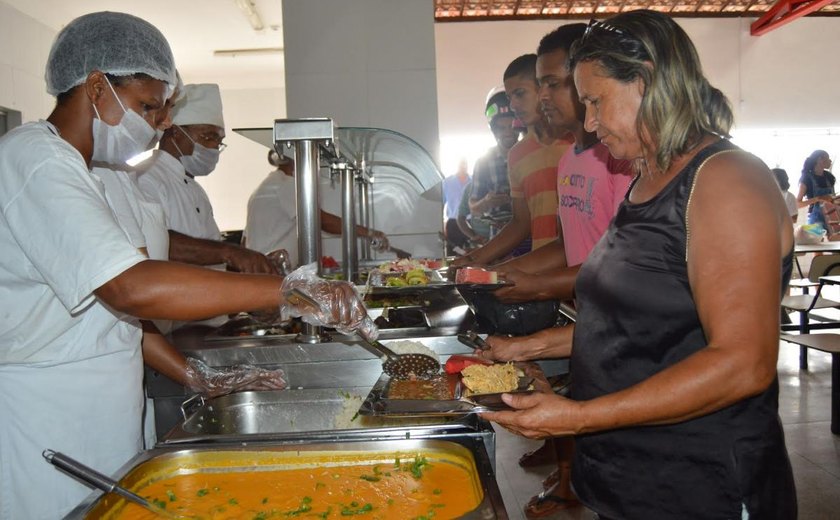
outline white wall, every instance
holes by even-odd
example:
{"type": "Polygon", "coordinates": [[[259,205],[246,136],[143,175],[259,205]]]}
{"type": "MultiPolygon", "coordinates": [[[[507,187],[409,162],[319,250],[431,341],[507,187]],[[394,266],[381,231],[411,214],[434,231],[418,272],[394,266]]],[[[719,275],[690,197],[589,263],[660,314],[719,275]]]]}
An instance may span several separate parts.
{"type": "Polygon", "coordinates": [[[56,32],[45,25],[5,4],[0,2],[0,106],[20,111],[24,122],[47,117],[53,108],[55,99],[46,92],[44,77],[46,60],[56,32]]]}
{"type": "Polygon", "coordinates": [[[283,4],[285,67],[289,117],[332,117],[338,126],[386,128],[402,133],[412,138],[437,157],[438,139],[437,103],[435,87],[435,51],[433,2],[426,0],[319,0],[293,1],[285,0],[283,4]]]}
{"type": "MultiPolygon", "coordinates": [[[[810,129],[827,134],[833,128],[835,132],[813,146],[830,150],[840,123],[840,70],[834,65],[833,52],[840,48],[840,23],[834,18],[803,18],[757,38],[748,35],[750,19],[677,19],[697,44],[708,78],[728,95],[736,112],[736,130],[779,129],[810,129]]],[[[492,140],[483,117],[484,99],[490,88],[501,83],[503,69],[515,56],[534,51],[540,37],[560,24],[555,21],[451,23],[434,25],[437,108],[441,142],[456,135],[492,140]]],[[[244,227],[247,198],[269,169],[265,159],[266,148],[233,134],[232,127],[270,126],[274,118],[287,116],[284,89],[230,89],[221,84],[230,147],[223,153],[217,171],[201,181],[209,193],[221,229],[236,229],[244,227]]],[[[55,101],[46,93],[43,78],[46,58],[56,31],[0,2],[0,106],[22,111],[23,121],[47,117],[55,101]]],[[[769,165],[786,167],[795,186],[802,160],[785,160],[761,155],[769,165]]],[[[391,35],[394,40],[405,38],[403,47],[410,47],[411,38],[427,38],[412,27],[391,35]]],[[[388,112],[398,114],[402,108],[396,102],[411,107],[414,97],[405,93],[396,100],[389,101],[388,112]]],[[[359,100],[350,88],[345,96],[330,102],[345,105],[359,100]]],[[[339,41],[334,48],[338,61],[347,60],[339,41]]],[[[795,154],[797,158],[810,146],[797,144],[795,154]]],[[[772,149],[785,148],[784,139],[775,139],[772,149]]],[[[214,80],[209,78],[189,78],[193,82],[214,80]]],[[[375,53],[367,57],[368,62],[375,62],[375,53]]],[[[376,103],[382,98],[372,97],[369,102],[376,103]]]]}
{"type": "Polygon", "coordinates": [[[281,88],[265,89],[249,89],[235,90],[222,88],[221,92],[227,136],[224,141],[229,145],[222,154],[216,170],[206,177],[200,178],[199,182],[206,190],[213,206],[215,219],[221,230],[244,229],[248,199],[257,186],[273,168],[269,165],[266,159],[268,148],[241,136],[232,130],[236,128],[272,127],[274,119],[286,117],[285,90],[281,88]]]}
{"type": "MultiPolygon", "coordinates": [[[[339,127],[369,127],[390,129],[405,135],[422,145],[437,163],[439,147],[433,2],[425,0],[284,0],[283,5],[285,64],[288,112],[290,117],[331,117],[339,127]]],[[[393,197],[388,194],[399,190],[399,185],[373,184],[373,227],[389,235],[394,246],[422,256],[438,256],[442,250],[438,236],[441,226],[442,204],[411,197],[393,197]],[[407,199],[412,202],[407,206],[395,202],[407,199]]],[[[324,243],[324,252],[334,256],[331,244],[324,243]]]]}
{"type": "MultiPolygon", "coordinates": [[[[760,37],[749,36],[749,26],[753,19],[677,19],[697,46],[706,75],[732,102],[736,120],[736,130],[810,128],[822,133],[828,128],[840,128],[840,70],[834,64],[833,53],[840,49],[840,24],[836,18],[802,18],[760,37]]],[[[565,21],[506,21],[502,22],[444,23],[435,25],[439,117],[442,149],[447,149],[447,141],[466,142],[468,137],[485,136],[489,143],[491,138],[483,114],[485,96],[493,86],[501,84],[503,71],[511,60],[522,54],[535,51],[540,38],[565,21]]],[[[788,166],[793,184],[799,176],[788,166]]],[[[774,161],[763,157],[772,167],[774,161]]]]}

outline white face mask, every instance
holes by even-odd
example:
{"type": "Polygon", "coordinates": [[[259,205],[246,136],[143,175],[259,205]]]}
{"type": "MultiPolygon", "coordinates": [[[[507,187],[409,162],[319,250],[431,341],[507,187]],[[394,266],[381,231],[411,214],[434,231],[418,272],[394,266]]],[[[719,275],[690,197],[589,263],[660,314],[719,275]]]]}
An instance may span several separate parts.
{"type": "Polygon", "coordinates": [[[118,125],[112,126],[102,121],[95,105],[93,106],[97,117],[93,120],[93,144],[92,161],[114,165],[122,166],[130,159],[152,148],[155,144],[156,130],[137,113],[133,110],[127,110],[116,93],[110,82],[106,77],[109,86],[124,113],[118,125]]]}
{"type": "Polygon", "coordinates": [[[191,155],[184,155],[183,153],[174,141],[175,147],[181,155],[179,159],[187,172],[194,176],[206,176],[214,170],[218,162],[220,154],[220,150],[206,147],[194,141],[181,126],[175,125],[193,144],[193,151],[191,155]]]}

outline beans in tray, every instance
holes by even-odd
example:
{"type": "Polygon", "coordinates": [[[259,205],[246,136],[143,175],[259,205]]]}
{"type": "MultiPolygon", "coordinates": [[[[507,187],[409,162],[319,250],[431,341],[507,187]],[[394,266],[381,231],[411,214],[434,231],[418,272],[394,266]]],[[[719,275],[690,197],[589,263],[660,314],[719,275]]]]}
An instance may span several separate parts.
{"type": "Polygon", "coordinates": [[[387,395],[387,399],[406,400],[449,400],[453,398],[448,380],[444,375],[440,375],[431,379],[419,380],[392,380],[389,385],[387,395]]]}

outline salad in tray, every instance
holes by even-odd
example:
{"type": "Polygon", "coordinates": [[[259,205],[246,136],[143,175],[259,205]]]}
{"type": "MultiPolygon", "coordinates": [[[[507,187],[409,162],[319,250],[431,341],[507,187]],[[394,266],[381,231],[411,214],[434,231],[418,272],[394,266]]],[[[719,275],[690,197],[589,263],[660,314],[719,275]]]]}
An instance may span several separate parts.
{"type": "Polygon", "coordinates": [[[435,270],[443,267],[443,261],[431,259],[400,259],[383,263],[371,272],[368,279],[370,285],[376,287],[395,287],[422,286],[443,281],[435,270]]]}

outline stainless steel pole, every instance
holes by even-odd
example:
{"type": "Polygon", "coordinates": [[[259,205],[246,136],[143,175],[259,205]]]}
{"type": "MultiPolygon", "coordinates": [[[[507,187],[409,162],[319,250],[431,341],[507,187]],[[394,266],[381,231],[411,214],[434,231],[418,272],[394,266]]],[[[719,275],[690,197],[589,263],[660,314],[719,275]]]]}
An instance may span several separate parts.
{"type": "MultiPolygon", "coordinates": [[[[359,208],[360,224],[365,228],[370,229],[369,214],[368,205],[369,207],[369,197],[368,184],[362,176],[358,184],[359,196],[359,208]]],[[[372,250],[370,240],[363,241],[361,257],[366,260],[372,259],[372,250]]]]}
{"type": "MultiPolygon", "coordinates": [[[[320,238],[321,234],[318,184],[317,177],[319,168],[318,151],[317,145],[311,140],[295,141],[296,153],[296,192],[297,226],[299,252],[298,265],[304,265],[314,262],[320,263],[321,253],[320,238]]],[[[321,341],[321,332],[320,327],[308,324],[304,324],[302,333],[298,337],[300,342],[316,343],[321,341]]]]}
{"type": "Polygon", "coordinates": [[[358,271],[358,257],[355,210],[354,175],[354,170],[351,165],[344,164],[340,171],[341,176],[342,196],[342,234],[341,239],[343,259],[343,272],[345,280],[355,282],[355,278],[358,271]]]}

